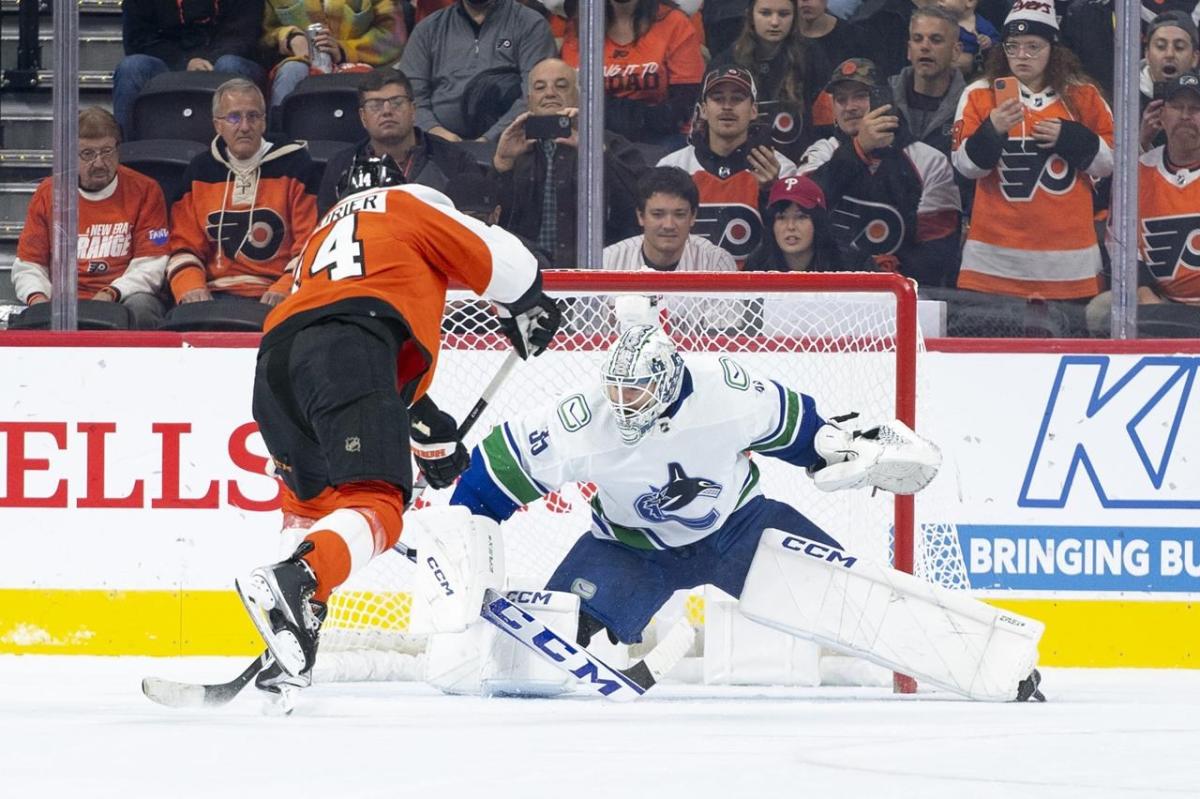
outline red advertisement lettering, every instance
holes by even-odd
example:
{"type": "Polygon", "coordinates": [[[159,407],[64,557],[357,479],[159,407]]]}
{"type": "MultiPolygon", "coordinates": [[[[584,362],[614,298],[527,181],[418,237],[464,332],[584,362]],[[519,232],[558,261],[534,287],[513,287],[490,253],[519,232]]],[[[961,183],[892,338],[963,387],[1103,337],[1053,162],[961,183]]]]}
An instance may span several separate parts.
{"type": "Polygon", "coordinates": [[[25,435],[38,433],[52,435],[59,450],[66,450],[66,423],[38,423],[0,422],[0,432],[6,435],[7,440],[6,453],[7,459],[6,496],[0,499],[0,507],[24,507],[63,508],[67,506],[67,480],[59,480],[53,494],[47,497],[31,497],[26,494],[25,473],[32,471],[49,471],[50,459],[25,457],[25,435]]]}
{"type": "Polygon", "coordinates": [[[162,436],[162,478],[161,497],[152,499],[151,507],[157,509],[210,509],[217,508],[219,504],[219,484],[217,480],[211,480],[204,496],[184,498],[180,496],[180,456],[182,435],[191,431],[191,423],[154,423],[151,431],[162,436]]]}
{"type": "Polygon", "coordinates": [[[77,427],[78,431],[86,435],[86,494],[76,502],[78,508],[139,508],[143,507],[144,489],[143,479],[135,480],[131,492],[123,497],[110,497],[105,495],[106,451],[105,436],[116,431],[116,423],[90,423],[80,422],[77,427]]]}
{"type": "MultiPolygon", "coordinates": [[[[252,454],[247,447],[248,438],[259,431],[255,422],[248,422],[236,428],[229,438],[228,451],[232,463],[247,472],[258,475],[265,475],[268,458],[252,454]]],[[[236,480],[228,480],[227,485],[228,501],[230,505],[242,509],[256,511],[273,511],[280,507],[280,491],[278,482],[276,482],[274,495],[270,499],[261,501],[250,499],[241,492],[236,480]]]]}

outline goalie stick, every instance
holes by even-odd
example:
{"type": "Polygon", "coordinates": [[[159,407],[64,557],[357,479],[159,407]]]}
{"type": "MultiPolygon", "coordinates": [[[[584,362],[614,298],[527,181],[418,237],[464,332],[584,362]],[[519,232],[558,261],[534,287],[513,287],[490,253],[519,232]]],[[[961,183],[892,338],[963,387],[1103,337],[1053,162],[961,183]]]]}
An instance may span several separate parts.
{"type": "MultiPolygon", "coordinates": [[[[265,649],[243,672],[228,682],[215,684],[204,684],[180,682],[150,676],[142,680],[142,691],[145,696],[156,703],[171,707],[183,707],[222,706],[230,701],[261,671],[273,665],[274,657],[265,649]]],[[[490,403],[499,387],[506,379],[519,358],[517,350],[510,350],[505,359],[458,427],[459,439],[465,438],[490,403]]],[[[419,476],[406,507],[411,508],[428,486],[423,476],[419,476]]],[[[417,550],[398,542],[391,548],[416,563],[417,550]]]]}

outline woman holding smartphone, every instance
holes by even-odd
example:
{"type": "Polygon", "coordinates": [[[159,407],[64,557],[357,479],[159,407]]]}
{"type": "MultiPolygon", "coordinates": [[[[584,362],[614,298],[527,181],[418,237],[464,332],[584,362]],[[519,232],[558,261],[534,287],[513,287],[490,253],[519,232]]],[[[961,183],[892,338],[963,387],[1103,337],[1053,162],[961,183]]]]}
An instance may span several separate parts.
{"type": "Polygon", "coordinates": [[[958,287],[982,292],[1059,300],[1083,300],[1101,291],[1101,258],[1093,220],[1093,183],[1113,173],[1113,113],[1072,52],[1058,42],[1058,23],[1049,4],[1021,4],[1006,17],[1001,46],[992,49],[983,77],[966,88],[959,103],[952,156],[954,167],[966,177],[977,181],[971,227],[964,249],[958,287]]]}

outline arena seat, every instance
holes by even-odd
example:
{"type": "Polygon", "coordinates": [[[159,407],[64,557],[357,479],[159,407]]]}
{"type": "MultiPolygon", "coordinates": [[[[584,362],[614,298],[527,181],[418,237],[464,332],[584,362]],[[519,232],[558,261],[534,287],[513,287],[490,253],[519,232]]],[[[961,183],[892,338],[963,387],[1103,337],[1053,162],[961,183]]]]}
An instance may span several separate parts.
{"type": "Polygon", "coordinates": [[[330,159],[344,150],[351,148],[355,145],[342,141],[322,140],[307,140],[308,150],[310,157],[314,163],[318,165],[323,173],[330,159]]]}
{"type": "MultiPolygon", "coordinates": [[[[78,300],[77,323],[79,330],[104,330],[113,331],[134,329],[133,318],[129,309],[119,303],[90,300],[78,300]]],[[[45,302],[30,306],[20,313],[9,318],[7,327],[14,330],[50,330],[52,302],[45,302]]]]}
{"type": "Polygon", "coordinates": [[[283,133],[293,139],[357,142],[368,136],[359,119],[357,88],[365,76],[361,73],[310,76],[303,81],[283,100],[281,111],[283,133]]]}
{"type": "Polygon", "coordinates": [[[268,305],[259,303],[224,301],[216,301],[196,302],[179,305],[170,310],[159,329],[180,332],[261,332],[266,316],[272,308],[268,305]]]}
{"type": "Polygon", "coordinates": [[[241,76],[230,73],[186,71],[163,73],[152,78],[140,92],[134,103],[132,132],[129,137],[130,141],[150,138],[161,139],[184,139],[207,144],[215,135],[212,119],[212,97],[218,87],[227,80],[241,76]]]}
{"type": "Polygon", "coordinates": [[[156,180],[162,189],[168,209],[183,191],[183,175],[192,158],[207,149],[206,145],[191,140],[163,139],[147,139],[122,143],[119,147],[120,163],[156,180]]]}
{"type": "Polygon", "coordinates": [[[1137,326],[1139,338],[1200,338],[1200,308],[1173,302],[1165,302],[1160,304],[1139,304],[1137,310],[1137,326]]]}

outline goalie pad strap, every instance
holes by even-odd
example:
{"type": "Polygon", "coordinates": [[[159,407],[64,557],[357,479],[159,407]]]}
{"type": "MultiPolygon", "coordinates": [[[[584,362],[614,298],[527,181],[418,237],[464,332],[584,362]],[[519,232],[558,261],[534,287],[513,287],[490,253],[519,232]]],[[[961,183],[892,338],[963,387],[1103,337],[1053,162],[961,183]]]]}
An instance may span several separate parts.
{"type": "Polygon", "coordinates": [[[1015,699],[1019,682],[1030,674],[1037,662],[1037,645],[1045,626],[1041,622],[996,608],[880,564],[860,559],[846,551],[770,528],[762,535],[740,598],[740,612],[760,623],[864,659],[945,689],[977,700],[1008,701],[1015,699]]]}

